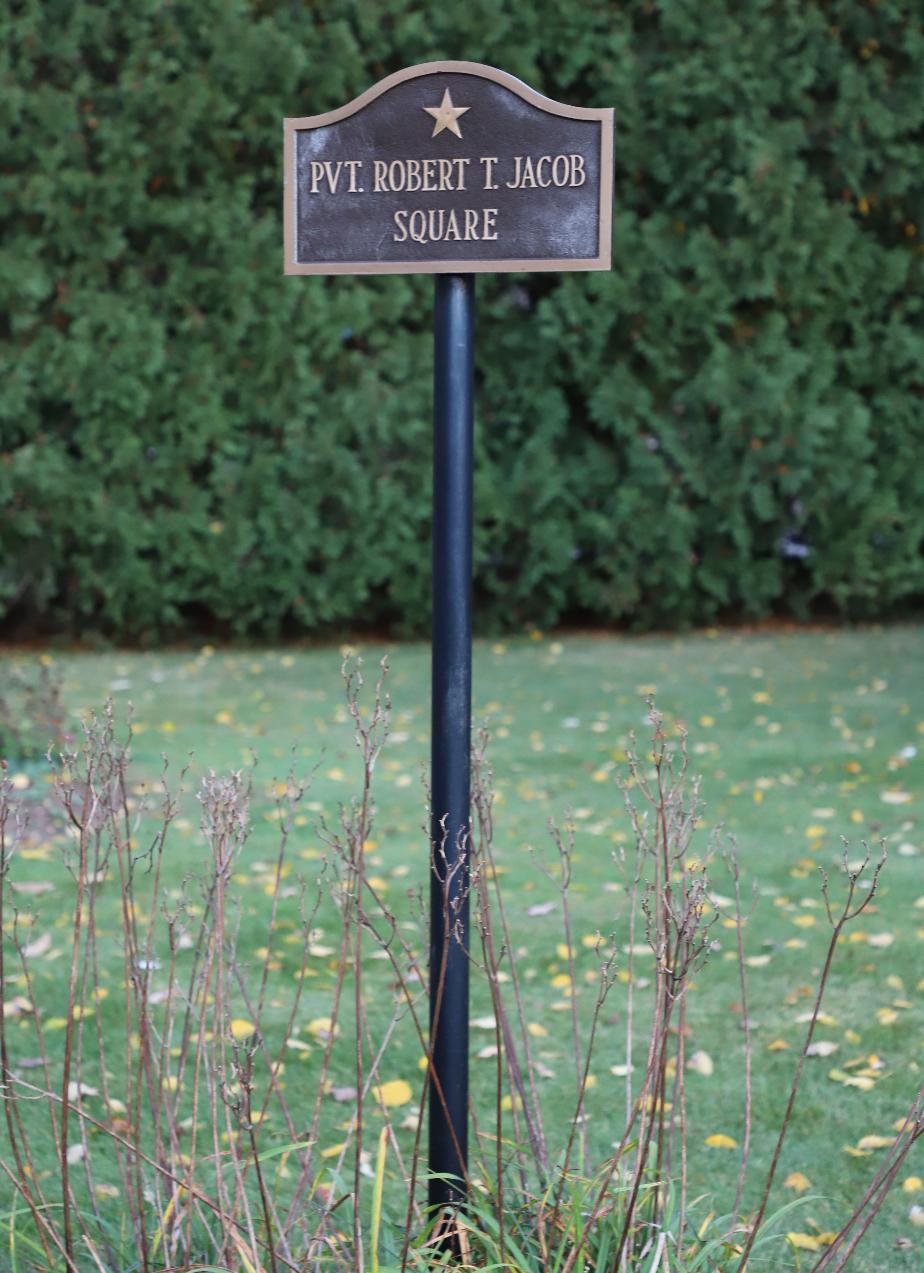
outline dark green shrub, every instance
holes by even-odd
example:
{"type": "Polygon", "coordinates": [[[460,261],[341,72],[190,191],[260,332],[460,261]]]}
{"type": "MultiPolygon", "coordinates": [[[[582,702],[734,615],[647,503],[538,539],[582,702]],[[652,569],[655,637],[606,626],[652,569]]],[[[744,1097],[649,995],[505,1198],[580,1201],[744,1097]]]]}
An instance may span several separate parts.
{"type": "Polygon", "coordinates": [[[9,628],[31,624],[138,639],[214,624],[252,634],[368,623],[423,630],[429,594],[430,280],[285,280],[281,272],[281,117],[335,107],[399,66],[446,56],[496,63],[558,99],[617,108],[617,208],[613,274],[484,278],[480,283],[476,590],[485,623],[552,622],[568,617],[655,626],[826,605],[864,615],[919,598],[924,590],[924,339],[921,238],[924,221],[924,16],[911,0],[775,0],[602,4],[488,0],[421,13],[403,0],[367,4],[133,0],[131,4],[16,0],[0,20],[0,310],[0,607],[9,628]]]}

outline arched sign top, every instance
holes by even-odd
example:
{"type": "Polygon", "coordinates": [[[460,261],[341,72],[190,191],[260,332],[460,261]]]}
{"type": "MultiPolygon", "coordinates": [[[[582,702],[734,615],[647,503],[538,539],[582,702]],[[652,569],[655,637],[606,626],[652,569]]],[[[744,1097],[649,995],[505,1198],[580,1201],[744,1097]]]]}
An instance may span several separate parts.
{"type": "Polygon", "coordinates": [[[595,270],[610,269],[613,150],[613,110],[569,106],[549,99],[508,73],[472,61],[443,61],[416,65],[388,76],[342,107],[322,114],[285,120],[285,272],[292,274],[348,274],[595,270]]]}

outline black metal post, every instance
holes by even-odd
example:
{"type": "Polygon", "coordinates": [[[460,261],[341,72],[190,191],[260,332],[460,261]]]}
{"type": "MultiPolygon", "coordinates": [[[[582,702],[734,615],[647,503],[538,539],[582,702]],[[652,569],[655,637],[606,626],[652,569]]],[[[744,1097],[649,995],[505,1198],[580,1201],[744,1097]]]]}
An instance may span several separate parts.
{"type": "Polygon", "coordinates": [[[431,1207],[456,1206],[463,1197],[468,1143],[469,940],[467,859],[470,823],[472,509],[473,469],[474,275],[437,275],[435,295],[432,683],[431,827],[433,859],[431,877],[430,1022],[433,1063],[429,1100],[429,1171],[451,1179],[430,1179],[427,1191],[431,1207]]]}

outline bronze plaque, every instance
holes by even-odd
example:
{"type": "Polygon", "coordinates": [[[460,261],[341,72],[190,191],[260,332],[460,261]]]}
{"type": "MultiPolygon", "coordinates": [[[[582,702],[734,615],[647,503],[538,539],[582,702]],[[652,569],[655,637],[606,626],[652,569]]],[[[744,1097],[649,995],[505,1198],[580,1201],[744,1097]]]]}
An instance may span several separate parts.
{"type": "Polygon", "coordinates": [[[502,71],[477,63],[449,61],[418,65],[389,76],[345,106],[321,115],[285,120],[285,273],[290,274],[363,274],[610,269],[613,156],[613,110],[570,107],[548,99],[502,71]]]}

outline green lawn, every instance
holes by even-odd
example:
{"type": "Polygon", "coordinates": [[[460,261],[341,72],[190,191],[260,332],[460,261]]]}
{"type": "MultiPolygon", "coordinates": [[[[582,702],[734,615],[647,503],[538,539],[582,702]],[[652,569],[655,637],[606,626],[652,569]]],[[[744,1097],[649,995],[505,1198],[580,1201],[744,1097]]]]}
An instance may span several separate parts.
{"type": "MultiPolygon", "coordinates": [[[[702,776],[703,827],[692,851],[705,853],[710,830],[720,825],[737,844],[746,889],[759,895],[745,934],[754,1047],[755,1103],[750,1203],[773,1145],[829,931],[821,901],[817,867],[837,871],[845,836],[851,860],[884,841],[890,855],[876,899],[842,942],[817,1037],[838,1051],[810,1059],[770,1210],[795,1196],[782,1182],[797,1171],[811,1181],[811,1202],[783,1226],[807,1233],[838,1228],[875,1168],[877,1152],[856,1149],[864,1136],[888,1136],[919,1086],[924,1055],[924,675],[924,629],[902,626],[839,631],[801,629],[636,638],[532,634],[518,639],[475,644],[475,719],[488,728],[497,793],[496,846],[540,1061],[545,1068],[546,1122],[552,1143],[564,1142],[574,1086],[568,1004],[559,987],[562,935],[556,889],[537,864],[555,860],[546,822],[570,812],[577,829],[573,907],[577,937],[599,933],[625,944],[625,897],[613,856],[630,843],[630,826],[619,787],[632,732],[646,739],[646,697],[653,696],[670,729],[688,728],[691,770],[702,776]],[[844,1085],[844,1075],[870,1072],[868,1086],[844,1085]]],[[[112,697],[120,717],[132,703],[136,772],[153,779],[167,755],[174,774],[189,760],[185,803],[168,849],[168,887],[177,888],[203,851],[193,793],[203,773],[254,765],[253,831],[237,879],[265,884],[276,835],[272,787],[290,770],[313,777],[290,843],[296,871],[311,879],[326,851],[318,823],[336,823],[338,806],[358,790],[359,766],[344,702],[337,648],[243,651],[206,648],[181,652],[53,655],[73,719],[112,697]]],[[[424,785],[428,755],[429,649],[421,644],[389,648],[392,728],[376,773],[376,821],[366,861],[400,915],[413,913],[411,893],[428,885],[424,785]]],[[[693,1190],[711,1196],[700,1212],[731,1210],[737,1153],[704,1144],[715,1132],[741,1140],[743,1035],[734,932],[720,921],[713,932],[718,944],[691,992],[688,1051],[705,1050],[715,1064],[712,1075],[691,1073],[688,1086],[693,1190]]],[[[911,1271],[924,1264],[924,1232],[908,1216],[924,1196],[901,1183],[924,1173],[924,1153],[918,1145],[851,1269],[911,1271]]],[[[591,1151],[602,1158],[622,1129],[623,1084],[610,1070],[624,1059],[625,986],[617,982],[604,1011],[588,1100],[591,1151]]],[[[39,834],[16,878],[49,881],[54,889],[35,901],[45,925],[66,932],[68,893],[53,837],[39,834]]],[[[404,1031],[388,1056],[382,1077],[419,1083],[417,1043],[404,1031]]],[[[43,965],[39,1009],[48,1018],[60,1013],[66,990],[65,960],[43,965]]],[[[262,889],[245,888],[240,944],[262,945],[262,889]]],[[[490,1130],[493,1063],[472,1059],[473,1089],[481,1124],[490,1130]]],[[[332,969],[322,956],[305,1002],[305,1018],[323,1014],[332,969]]],[[[591,1010],[595,954],[581,945],[575,991],[583,1013],[591,1010]]],[[[271,993],[281,1022],[296,958],[282,946],[271,993]]],[[[32,803],[47,790],[41,764],[19,766],[32,803]]],[[[336,913],[325,903],[319,915],[318,945],[336,946],[336,913]]],[[[342,1138],[343,1109],[332,1102],[326,1136],[342,1138]]],[[[360,651],[370,677],[385,649],[370,645],[360,651]]],[[[285,1141],[284,1128],[261,1127],[262,1145],[285,1141]]],[[[388,967],[371,961],[366,974],[372,992],[388,967]]],[[[797,1267],[795,1254],[780,1246],[774,1267],[797,1267]]],[[[306,1052],[298,1080],[309,1084],[315,1057],[306,1052]]],[[[484,1017],[488,1002],[476,988],[473,1015],[484,1017]]],[[[719,866],[713,887],[726,896],[730,887],[719,866]]],[[[118,897],[99,923],[114,924],[118,897]]]]}

